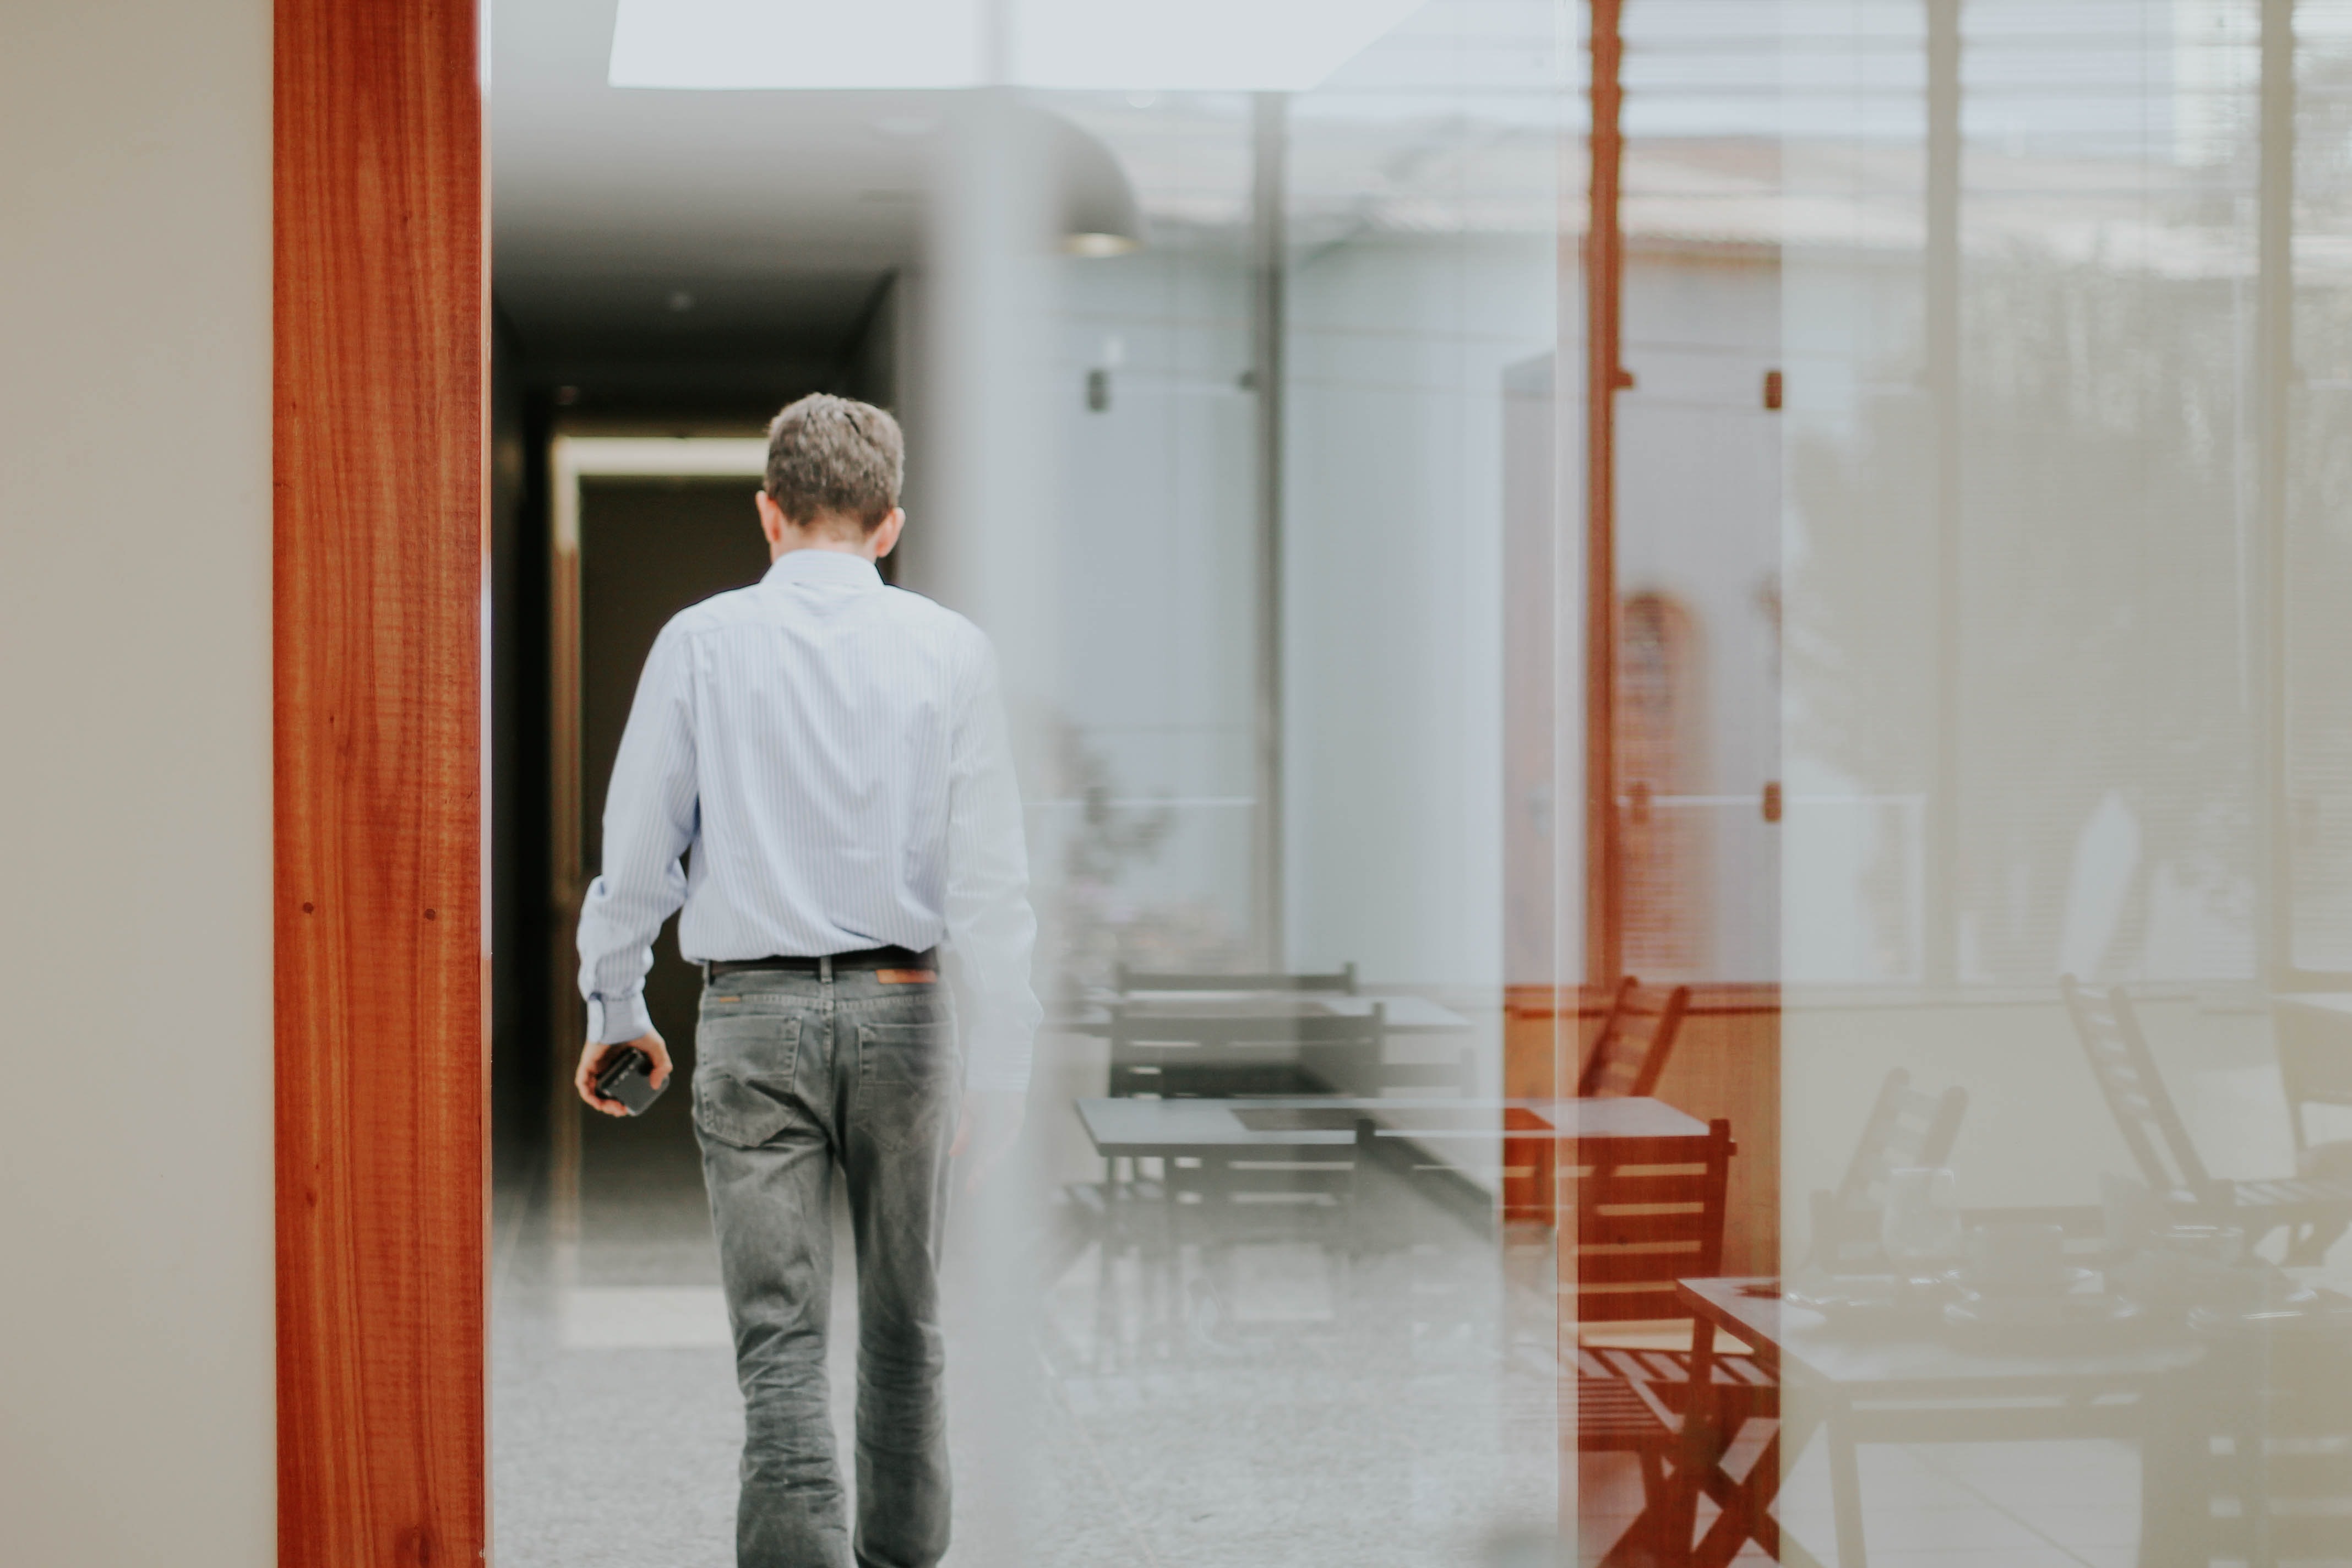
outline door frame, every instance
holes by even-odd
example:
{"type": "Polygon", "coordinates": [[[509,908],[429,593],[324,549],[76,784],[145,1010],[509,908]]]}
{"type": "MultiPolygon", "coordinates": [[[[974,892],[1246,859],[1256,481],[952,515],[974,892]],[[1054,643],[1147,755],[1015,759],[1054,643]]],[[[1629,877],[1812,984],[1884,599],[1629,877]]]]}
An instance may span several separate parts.
{"type": "Polygon", "coordinates": [[[443,1565],[485,1561],[490,1546],[486,1372],[488,1172],[486,661],[488,326],[480,20],[474,0],[275,0],[273,87],[273,883],[278,1561],[289,1565],[443,1565]]]}
{"type": "MultiPolygon", "coordinates": [[[[575,916],[585,889],[581,668],[580,527],[583,480],[593,478],[709,479],[740,477],[758,481],[764,479],[768,443],[761,437],[645,437],[558,435],[549,444],[551,519],[549,568],[550,684],[551,896],[559,925],[575,916]]],[[[570,942],[556,943],[558,1038],[569,1038],[581,1016],[562,1013],[563,1006],[581,1007],[566,958],[570,942]]]]}
{"type": "MultiPolygon", "coordinates": [[[[581,525],[583,481],[593,478],[706,479],[741,477],[756,483],[764,478],[768,442],[762,437],[653,437],[572,435],[558,432],[549,441],[549,1034],[553,1043],[584,1039],[585,1008],[576,985],[575,928],[587,887],[582,671],[581,525]]],[[[561,1048],[551,1051],[551,1205],[557,1237],[577,1237],[581,1120],[573,1105],[572,1058],[561,1048]]]]}

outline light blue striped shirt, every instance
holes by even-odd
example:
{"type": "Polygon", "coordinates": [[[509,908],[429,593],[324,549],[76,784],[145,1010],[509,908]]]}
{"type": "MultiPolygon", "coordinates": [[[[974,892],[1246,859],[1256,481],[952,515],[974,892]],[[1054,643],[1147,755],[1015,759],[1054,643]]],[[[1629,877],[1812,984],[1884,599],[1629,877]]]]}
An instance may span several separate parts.
{"type": "Polygon", "coordinates": [[[959,993],[969,1085],[988,1090],[1025,1089],[1039,1008],[1028,973],[1034,937],[1022,820],[990,643],[969,621],[921,596],[884,585],[873,563],[850,553],[803,548],[778,558],[759,584],[714,596],[671,619],[649,653],[616,759],[605,805],[603,868],[585,897],[577,935],[592,1040],[623,1042],[647,1031],[642,988],[660,924],[682,904],[680,951],[694,962],[827,954],[891,944],[919,950],[944,943],[959,993]]]}

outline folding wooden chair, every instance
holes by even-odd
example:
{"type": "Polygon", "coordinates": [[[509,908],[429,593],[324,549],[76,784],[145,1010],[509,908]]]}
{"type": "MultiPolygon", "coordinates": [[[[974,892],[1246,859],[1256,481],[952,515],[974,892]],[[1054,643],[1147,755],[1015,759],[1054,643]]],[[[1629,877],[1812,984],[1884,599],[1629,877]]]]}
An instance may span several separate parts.
{"type": "MultiPolygon", "coordinates": [[[[1109,1092],[1115,1097],[1272,1097],[1328,1092],[1351,1084],[1358,1092],[1377,1093],[1391,1074],[1417,1086],[1427,1083],[1430,1066],[1385,1063],[1386,1008],[1375,1002],[1365,1014],[1331,1016],[1201,1015],[1171,1016],[1154,1008],[1147,1016],[1113,1007],[1109,1092]]],[[[1327,1237],[1350,1255],[1357,1247],[1352,1212],[1367,1144],[1286,1152],[1239,1151],[1153,1161],[1115,1161],[1104,1202],[1124,1216],[1120,1242],[1146,1239],[1171,1252],[1191,1239],[1213,1251],[1248,1241],[1327,1237]]],[[[1449,1064],[1433,1064],[1450,1075],[1462,1070],[1449,1064]]]]}
{"type": "Polygon", "coordinates": [[[1280,1010],[1257,1015],[1209,1010],[1192,1014],[1117,1004],[1110,1008],[1108,1094],[1212,1097],[1328,1092],[1348,1085],[1355,1069],[1381,1062],[1387,1036],[1385,1005],[1375,1003],[1362,1014],[1303,1017],[1280,1010]]]}
{"type": "Polygon", "coordinates": [[[2203,1363],[2174,1377],[2143,1436],[2142,1541],[2164,1544],[2142,1558],[2182,1568],[2352,1563],[2352,1344],[2343,1329],[2289,1321],[2270,1331],[2256,1327],[2218,1336],[2203,1363]]]}
{"type": "Polygon", "coordinates": [[[2352,1054],[2344,1050],[2345,1016],[2324,1005],[2326,998],[2283,996],[2274,1013],[2278,1063],[2299,1170],[2307,1174],[2336,1173],[2352,1156],[2352,1141],[2336,1140],[2312,1142],[2305,1111],[2313,1104],[2352,1107],[2352,1054]]]}
{"type": "MultiPolygon", "coordinates": [[[[1356,1185],[1352,1150],[1329,1156],[1228,1161],[1114,1159],[1105,1182],[1073,1184],[1065,1189],[1066,1212],[1081,1252],[1089,1240],[1100,1243],[1102,1288],[1108,1289],[1114,1257],[1137,1252],[1160,1289],[1186,1237],[1250,1238],[1345,1228],[1356,1185]]],[[[1114,1097],[1251,1097],[1328,1093],[1333,1072],[1381,1063],[1387,1031],[1385,1007],[1375,1003],[1361,1016],[1301,1017],[1284,1011],[1255,1014],[1209,1008],[1190,1015],[1120,1003],[1111,1007],[1107,1093],[1114,1097]]],[[[1221,975],[1215,987],[1181,984],[1193,977],[1122,972],[1121,980],[1143,989],[1206,990],[1261,978],[1221,975]]],[[[1321,984],[1297,987],[1337,991],[1353,983],[1352,966],[1321,984]]],[[[1395,1064],[1407,1074],[1429,1070],[1420,1064],[1395,1064]]]]}
{"type": "Polygon", "coordinates": [[[1186,1315],[1195,1331],[1213,1328],[1218,1334],[1317,1331],[1328,1324],[1316,1318],[1249,1324],[1242,1314],[1236,1269],[1245,1251],[1255,1248],[1307,1246],[1317,1248],[1336,1321],[1350,1314],[1350,1277],[1363,1252],[1364,1237],[1358,1222],[1365,1181],[1381,1155],[1370,1123],[1363,1121],[1349,1142],[1281,1148],[1205,1149],[1197,1156],[1167,1158],[1159,1207],[1165,1252],[1144,1262],[1181,1275],[1185,1251],[1192,1249],[1199,1267],[1188,1290],[1186,1315]]]}
{"type": "Polygon", "coordinates": [[[2147,1186],[2171,1206],[2196,1211],[2202,1221],[2225,1220],[2242,1226],[2255,1244],[2275,1228],[2289,1231],[2288,1264],[2316,1264],[2352,1224],[2352,1182],[2312,1177],[2242,1180],[2214,1179],[2204,1167],[2164,1083],[2124,989],[2118,985],[2101,994],[2081,985],[2071,975],[2062,978],[2061,988],[2096,1080],[2147,1186]]]}
{"type": "Polygon", "coordinates": [[[1812,1228],[1809,1262],[1833,1271],[1853,1266],[1874,1264],[1884,1257],[1880,1237],[1887,1174],[1894,1170],[1946,1165],[1967,1108],[1967,1091],[1956,1085],[1935,1096],[1911,1089],[1908,1070],[1898,1067],[1888,1073],[1838,1188],[1811,1194],[1812,1228]]]}
{"type": "Polygon", "coordinates": [[[1664,992],[1646,991],[1630,974],[1621,981],[1584,1063],[1576,1092],[1580,1098],[1644,1097],[1652,1094],[1664,1068],[1692,994],[1687,984],[1664,992]]]}
{"type": "MultiPolygon", "coordinates": [[[[1245,1149],[1170,1161],[1167,1185],[1172,1202],[1192,1212],[1183,1216],[1187,1228],[1205,1243],[1295,1237],[1326,1230],[1323,1222],[1344,1223],[1373,1152],[1371,1134],[1360,1129],[1354,1142],[1285,1150],[1245,1149]]],[[[1352,1232],[1341,1234],[1347,1250],[1354,1250],[1352,1232]]]]}
{"type": "MultiPolygon", "coordinates": [[[[1689,1320],[1674,1287],[1682,1279],[1720,1274],[1729,1160],[1734,1151],[1728,1121],[1717,1120],[1706,1139],[1612,1140],[1606,1146],[1607,1164],[1582,1163],[1575,1171],[1574,1314],[1577,1326],[1637,1321],[1689,1320]]],[[[1605,1348],[1578,1343],[1575,1353],[1579,1451],[1633,1453],[1640,1463],[1644,1503],[1643,1514],[1602,1559],[1603,1568],[1686,1561],[1691,1542],[1664,1540],[1673,1512],[1665,1476],[1685,1445],[1684,1423],[1693,1405],[1688,1351],[1605,1348]]],[[[1749,1418],[1778,1416],[1778,1382],[1745,1356],[1717,1358],[1715,1415],[1734,1436],[1749,1418]]],[[[1698,1479],[1700,1489],[1727,1509],[1746,1509],[1738,1483],[1713,1469],[1698,1479]]],[[[1778,1465],[1777,1434],[1757,1463],[1778,1465]]],[[[1769,1520],[1759,1520],[1750,1531],[1772,1535],[1769,1520]]]]}
{"type": "Polygon", "coordinates": [[[1443,1058],[1403,1061],[1388,1059],[1386,1037],[1379,1046],[1351,1042],[1340,1047],[1302,1047],[1301,1059],[1309,1078],[1322,1088],[1354,1095],[1374,1097],[1400,1094],[1417,1099],[1472,1097],[1477,1090],[1475,1051],[1465,1047],[1443,1058]]]}

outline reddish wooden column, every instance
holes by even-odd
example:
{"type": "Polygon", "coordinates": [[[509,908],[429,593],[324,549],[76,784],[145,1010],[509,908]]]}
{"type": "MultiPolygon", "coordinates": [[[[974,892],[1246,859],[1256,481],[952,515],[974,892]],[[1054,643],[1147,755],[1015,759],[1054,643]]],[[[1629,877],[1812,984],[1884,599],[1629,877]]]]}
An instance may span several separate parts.
{"type": "Polygon", "coordinates": [[[482,109],[470,0],[277,0],[275,100],[275,813],[279,1558],[285,1568],[476,1563],[488,1546],[485,1437],[487,1079],[481,724],[487,351],[482,109]]]}
{"type": "Polygon", "coordinates": [[[1591,116],[1587,232],[1583,257],[1586,305],[1586,479],[1584,781],[1585,805],[1585,985],[1606,992],[1623,973],[1624,882],[1619,819],[1616,715],[1619,612],[1614,562],[1615,395],[1629,381],[1622,361],[1622,234],[1621,229],[1622,0],[1590,0],[1591,116]]]}

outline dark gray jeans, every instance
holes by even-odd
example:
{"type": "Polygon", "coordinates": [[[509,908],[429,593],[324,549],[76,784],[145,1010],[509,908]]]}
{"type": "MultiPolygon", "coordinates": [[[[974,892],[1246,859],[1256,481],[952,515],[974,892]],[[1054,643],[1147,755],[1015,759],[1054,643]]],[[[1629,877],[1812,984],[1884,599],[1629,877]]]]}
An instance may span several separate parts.
{"type": "Polygon", "coordinates": [[[950,1486],[941,1386],[943,1354],[937,1279],[947,1200],[948,1153],[961,1094],[961,1067],[948,996],[938,984],[884,984],[872,971],[840,970],[830,979],[795,972],[733,972],[707,984],[701,1005],[692,1102],[718,1237],[747,1421],[737,1529],[740,1568],[931,1568],[949,1545],[950,1486]],[[833,1270],[832,1182],[836,1165],[845,1179],[858,1272],[857,1523],[853,1551],[828,1414],[826,1346],[833,1270]]]}

